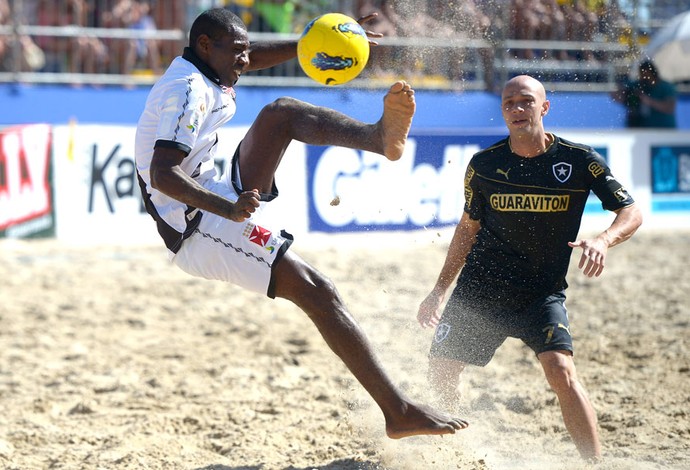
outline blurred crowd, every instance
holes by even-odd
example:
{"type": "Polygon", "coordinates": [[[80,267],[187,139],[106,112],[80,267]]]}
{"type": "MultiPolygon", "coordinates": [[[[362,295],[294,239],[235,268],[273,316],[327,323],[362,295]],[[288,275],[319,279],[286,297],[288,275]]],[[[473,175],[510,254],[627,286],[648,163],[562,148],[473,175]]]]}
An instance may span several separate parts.
{"type": "Polygon", "coordinates": [[[630,44],[635,31],[632,23],[649,14],[650,8],[668,18],[688,7],[686,0],[424,0],[72,0],[21,0],[21,11],[12,11],[13,1],[0,0],[0,25],[11,26],[17,23],[48,27],[39,34],[25,35],[0,35],[0,71],[16,70],[37,72],[130,74],[142,71],[157,75],[181,50],[185,39],[128,38],[127,31],[151,31],[170,30],[185,33],[198,13],[212,7],[228,7],[242,17],[252,31],[279,33],[299,33],[311,18],[328,11],[340,11],[357,18],[376,11],[379,15],[367,28],[391,38],[425,37],[438,40],[427,48],[382,46],[373,50],[374,59],[366,71],[371,75],[391,73],[434,75],[440,73],[450,80],[462,78],[462,64],[469,53],[482,63],[487,87],[492,87],[496,46],[506,39],[526,41],[525,46],[508,51],[511,58],[531,60],[578,61],[607,61],[605,54],[579,44],[595,41],[630,44]],[[107,33],[91,34],[66,34],[49,29],[58,25],[108,29],[107,33]],[[565,49],[552,42],[569,41],[574,47],[565,49]],[[481,47],[466,47],[469,41],[476,41],[481,47]]]}
{"type": "MultiPolygon", "coordinates": [[[[525,41],[523,47],[508,50],[508,58],[532,60],[581,61],[595,62],[608,60],[606,53],[582,45],[595,41],[602,43],[622,43],[633,47],[633,23],[636,19],[639,3],[629,3],[635,0],[471,0],[455,1],[427,0],[423,2],[414,2],[390,0],[356,0],[355,14],[360,15],[373,10],[380,14],[372,29],[390,36],[437,38],[454,47],[424,51],[413,61],[400,61],[394,54],[379,52],[395,62],[413,64],[425,74],[435,70],[447,70],[449,77],[461,77],[463,57],[471,52],[461,46],[469,40],[483,40],[487,48],[473,48],[483,65],[486,84],[489,89],[494,85],[494,57],[497,45],[506,40],[525,41]],[[567,49],[562,48],[564,41],[573,46],[567,49]],[[438,61],[446,61],[450,64],[445,66],[438,61]]],[[[391,70],[385,57],[380,63],[381,70],[391,70]]],[[[668,8],[670,2],[656,0],[668,8]]],[[[682,7],[676,3],[676,14],[682,7]]],[[[405,53],[398,49],[397,55],[405,53]]]]}
{"type": "Polygon", "coordinates": [[[14,36],[6,35],[0,36],[0,70],[15,70],[54,73],[99,73],[130,74],[137,68],[145,68],[156,74],[161,72],[163,61],[178,54],[180,45],[154,39],[132,38],[128,31],[155,31],[161,29],[179,30],[184,27],[184,1],[127,0],[21,0],[21,11],[11,11],[12,0],[0,0],[0,25],[14,26],[16,22],[25,25],[44,27],[38,34],[14,36]],[[106,28],[110,31],[105,34],[89,34],[59,30],[54,27],[73,27],[106,28]]]}

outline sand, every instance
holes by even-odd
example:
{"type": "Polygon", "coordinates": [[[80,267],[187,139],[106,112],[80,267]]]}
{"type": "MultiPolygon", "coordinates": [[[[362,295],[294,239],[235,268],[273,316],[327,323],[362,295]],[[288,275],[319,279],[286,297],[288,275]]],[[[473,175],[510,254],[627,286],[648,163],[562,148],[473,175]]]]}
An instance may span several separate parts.
{"type": "MultiPolygon", "coordinates": [[[[170,265],[161,247],[95,246],[81,247],[50,240],[0,240],[0,278],[3,284],[0,314],[0,467],[6,469],[197,469],[212,470],[299,469],[690,469],[690,358],[687,341],[690,331],[690,232],[657,233],[643,230],[628,242],[611,250],[607,269],[600,279],[589,279],[577,272],[573,256],[568,293],[578,372],[597,410],[605,461],[595,468],[582,463],[563,425],[558,405],[533,354],[517,341],[507,340],[488,367],[467,369],[462,384],[464,414],[471,427],[452,436],[407,438],[396,442],[385,437],[381,413],[323,341],[304,314],[284,300],[271,300],[221,283],[192,278],[170,265]]],[[[393,380],[415,398],[431,401],[425,381],[426,356],[432,333],[416,324],[416,308],[432,286],[444,259],[451,232],[366,236],[315,236],[308,242],[297,240],[294,249],[334,280],[345,300],[365,329],[393,380]]]]}

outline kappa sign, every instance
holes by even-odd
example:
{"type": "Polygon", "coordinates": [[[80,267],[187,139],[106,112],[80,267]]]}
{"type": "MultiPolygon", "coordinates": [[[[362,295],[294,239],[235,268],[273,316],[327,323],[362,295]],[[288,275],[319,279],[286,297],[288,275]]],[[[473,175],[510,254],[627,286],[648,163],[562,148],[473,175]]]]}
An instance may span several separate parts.
{"type": "Polygon", "coordinates": [[[0,130],[0,236],[17,237],[25,237],[39,235],[52,235],[54,227],[51,184],[50,177],[50,155],[51,135],[50,126],[41,124],[12,127],[0,130]]]}

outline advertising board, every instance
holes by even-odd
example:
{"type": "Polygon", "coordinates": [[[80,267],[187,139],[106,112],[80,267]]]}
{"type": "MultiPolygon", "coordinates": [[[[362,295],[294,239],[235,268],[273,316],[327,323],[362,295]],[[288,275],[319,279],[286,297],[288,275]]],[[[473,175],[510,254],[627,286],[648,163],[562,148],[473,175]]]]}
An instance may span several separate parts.
{"type": "MultiPolygon", "coordinates": [[[[380,155],[333,146],[308,146],[295,141],[287,150],[275,179],[281,195],[269,207],[277,221],[289,232],[298,237],[314,233],[353,233],[420,230],[455,226],[462,212],[464,202],[463,181],[466,166],[474,153],[503,138],[500,133],[477,130],[414,130],[400,161],[390,162],[380,155]]],[[[133,150],[135,128],[131,126],[70,125],[55,127],[53,131],[53,160],[55,179],[56,234],[58,238],[79,243],[160,243],[153,222],[143,208],[136,179],[133,150]]],[[[563,138],[592,146],[604,156],[615,175],[633,195],[645,214],[645,228],[690,227],[690,133],[585,132],[564,130],[555,132],[563,138]]],[[[605,229],[615,215],[603,210],[598,199],[592,195],[585,211],[582,229],[605,229]]],[[[219,132],[218,156],[232,156],[247,127],[228,127],[219,132]]],[[[230,163],[222,158],[215,163],[221,172],[230,163]]]]}
{"type": "Polygon", "coordinates": [[[51,127],[45,124],[34,124],[8,127],[0,130],[0,237],[19,238],[45,237],[54,235],[55,222],[52,192],[50,151],[51,147],[51,127]]]}

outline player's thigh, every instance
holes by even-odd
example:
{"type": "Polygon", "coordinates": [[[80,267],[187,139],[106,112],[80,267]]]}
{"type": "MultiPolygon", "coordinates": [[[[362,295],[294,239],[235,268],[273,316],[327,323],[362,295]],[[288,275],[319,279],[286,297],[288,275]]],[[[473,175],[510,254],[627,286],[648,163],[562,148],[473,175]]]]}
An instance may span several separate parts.
{"type": "Polygon", "coordinates": [[[186,239],[173,259],[173,263],[189,274],[203,278],[228,282],[252,291],[275,297],[272,275],[273,266],[287,253],[293,237],[286,232],[262,221],[260,212],[263,204],[252,217],[242,222],[234,222],[211,213],[204,213],[201,222],[195,231],[186,239]]]}
{"type": "Polygon", "coordinates": [[[445,308],[434,335],[430,352],[430,357],[439,357],[479,366],[488,364],[496,351],[508,336],[504,326],[494,318],[495,312],[485,306],[462,302],[459,298],[452,296],[445,308]]]}
{"type": "Polygon", "coordinates": [[[547,351],[566,351],[573,352],[573,345],[567,310],[565,304],[565,294],[561,291],[541,299],[531,305],[526,313],[534,319],[531,323],[518,337],[538,355],[547,351]]]}
{"type": "Polygon", "coordinates": [[[280,98],[263,108],[247,132],[241,144],[239,154],[239,162],[242,179],[242,184],[245,189],[251,189],[255,188],[262,192],[269,191],[273,183],[274,176],[285,152],[291,141],[294,134],[291,128],[297,120],[298,101],[290,98],[280,98]]]}
{"type": "Polygon", "coordinates": [[[308,312],[315,311],[331,311],[335,308],[342,307],[342,301],[333,282],[327,277],[308,263],[297,254],[290,250],[276,263],[273,269],[271,282],[274,289],[275,296],[289,300],[308,312]]]}

